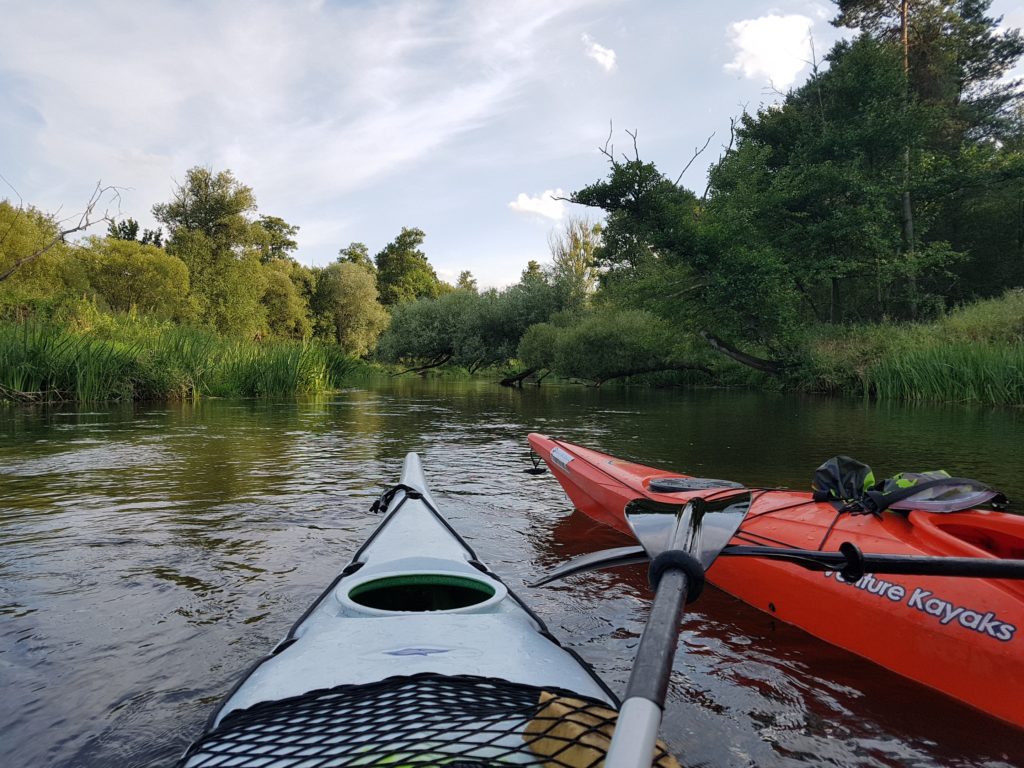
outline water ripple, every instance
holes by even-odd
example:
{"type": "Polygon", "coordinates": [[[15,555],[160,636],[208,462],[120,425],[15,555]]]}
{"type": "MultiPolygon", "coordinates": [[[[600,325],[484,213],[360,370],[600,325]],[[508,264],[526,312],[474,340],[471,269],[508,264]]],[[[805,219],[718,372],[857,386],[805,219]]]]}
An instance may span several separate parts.
{"type": "MultiPolygon", "coordinates": [[[[371,390],[353,389],[328,398],[284,403],[214,401],[163,407],[129,406],[78,412],[71,408],[0,411],[0,670],[5,694],[0,703],[5,760],[9,765],[162,766],[174,760],[242,670],[268,651],[380,520],[367,509],[384,487],[396,480],[406,451],[420,451],[439,503],[480,556],[532,605],[564,643],[581,654],[621,693],[650,600],[642,567],[604,572],[538,591],[523,587],[537,572],[582,552],[625,544],[621,536],[571,511],[552,476],[530,477],[526,432],[542,430],[628,458],[753,482],[804,486],[815,466],[832,454],[845,451],[889,470],[942,467],[1017,486],[1003,489],[1020,497],[1024,413],[864,406],[860,403],[729,393],[673,393],[546,388],[507,391],[490,383],[395,381],[371,390]]],[[[686,764],[705,766],[1005,766],[1022,763],[1020,733],[772,619],[710,588],[687,620],[671,681],[664,734],[686,764]]]]}

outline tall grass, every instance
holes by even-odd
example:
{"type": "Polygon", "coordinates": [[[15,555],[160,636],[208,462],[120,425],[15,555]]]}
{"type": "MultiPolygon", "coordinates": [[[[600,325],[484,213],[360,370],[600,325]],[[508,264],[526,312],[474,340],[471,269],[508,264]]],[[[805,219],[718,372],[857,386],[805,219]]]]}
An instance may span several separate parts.
{"type": "Polygon", "coordinates": [[[316,342],[248,342],[224,339],[211,332],[164,323],[112,319],[86,332],[77,332],[54,324],[8,322],[0,323],[0,400],[35,401],[71,400],[89,402],[125,400],[194,399],[204,396],[276,397],[328,391],[345,385],[346,380],[370,366],[348,356],[335,346],[316,342]]]}
{"type": "Polygon", "coordinates": [[[236,342],[222,350],[217,371],[210,384],[211,393],[220,396],[264,397],[323,391],[330,388],[331,384],[323,358],[318,346],[283,342],[260,345],[236,342]]]}
{"type": "Polygon", "coordinates": [[[1024,345],[1002,345],[956,342],[944,344],[935,344],[908,350],[881,359],[868,369],[866,379],[871,391],[878,399],[895,400],[951,402],[976,402],[1000,405],[1024,405],[1024,345]]]}
{"type": "Polygon", "coordinates": [[[134,350],[130,347],[76,335],[54,326],[28,323],[5,323],[0,326],[0,396],[20,400],[76,400],[87,402],[123,399],[129,389],[134,350]]]}
{"type": "Polygon", "coordinates": [[[65,334],[60,334],[56,328],[6,323],[0,326],[0,395],[28,399],[44,396],[54,388],[54,369],[63,367],[60,363],[69,356],[68,346],[72,339],[65,334]]]}
{"type": "Polygon", "coordinates": [[[811,346],[811,374],[818,389],[870,395],[883,400],[946,402],[973,402],[998,405],[1024,405],[1024,290],[1014,290],[997,299],[982,301],[956,310],[931,324],[887,324],[849,328],[822,334],[811,346]]]}

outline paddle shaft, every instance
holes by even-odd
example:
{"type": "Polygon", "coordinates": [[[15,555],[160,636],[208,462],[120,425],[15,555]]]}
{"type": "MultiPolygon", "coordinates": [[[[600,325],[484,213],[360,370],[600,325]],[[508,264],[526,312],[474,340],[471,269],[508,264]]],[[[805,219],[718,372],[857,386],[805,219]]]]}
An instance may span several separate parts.
{"type": "Polygon", "coordinates": [[[612,741],[605,762],[605,768],[649,768],[652,763],[656,740],[676,649],[688,586],[688,578],[685,572],[676,568],[669,568],[662,574],[646,625],[643,631],[612,741]]]}
{"type": "MultiPolygon", "coordinates": [[[[948,576],[994,578],[1024,578],[1024,560],[975,557],[945,557],[911,556],[865,553],[860,556],[864,573],[876,573],[933,576],[948,576]]],[[[813,570],[829,570],[840,571],[851,563],[843,552],[828,552],[760,546],[744,546],[730,545],[721,552],[720,556],[750,556],[791,562],[813,570]]]]}

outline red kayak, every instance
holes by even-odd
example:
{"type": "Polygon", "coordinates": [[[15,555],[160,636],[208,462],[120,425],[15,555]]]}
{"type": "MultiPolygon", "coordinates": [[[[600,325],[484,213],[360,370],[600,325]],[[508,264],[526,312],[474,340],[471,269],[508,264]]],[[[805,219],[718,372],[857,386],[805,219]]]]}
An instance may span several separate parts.
{"type": "MultiPolygon", "coordinates": [[[[707,572],[708,581],[747,603],[820,638],[1019,727],[1024,726],[1024,583],[1004,579],[866,574],[855,582],[845,582],[838,573],[808,571],[794,564],[755,557],[720,557],[707,572]]],[[[1024,559],[1024,517],[982,509],[939,514],[920,511],[854,515],[840,511],[830,502],[816,502],[808,492],[751,489],[753,502],[732,544],[834,551],[847,541],[869,554],[1024,559]]],[[[529,445],[547,463],[575,506],[588,516],[625,533],[632,533],[624,517],[625,504],[639,498],[679,505],[694,497],[718,497],[741,486],[727,481],[707,481],[631,463],[599,452],[532,433],[529,445]]]]}

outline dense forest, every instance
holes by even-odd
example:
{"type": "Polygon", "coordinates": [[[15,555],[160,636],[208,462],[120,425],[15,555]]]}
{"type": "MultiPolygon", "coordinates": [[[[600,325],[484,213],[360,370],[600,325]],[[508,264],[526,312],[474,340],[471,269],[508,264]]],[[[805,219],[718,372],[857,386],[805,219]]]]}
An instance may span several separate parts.
{"type": "Polygon", "coordinates": [[[624,379],[659,383],[748,384],[868,393],[882,397],[1024,403],[1024,101],[1021,83],[1006,77],[1024,53],[1024,37],[988,15],[988,0],[839,0],[834,24],[856,31],[814,64],[809,80],[776,103],[734,119],[728,144],[709,171],[706,189],[689,191],[644,158],[635,134],[626,134],[626,152],[608,140],[603,149],[605,176],[570,195],[595,215],[568,219],[550,238],[550,262],[530,262],[515,286],[481,291],[467,270],[454,286],[439,280],[423,249],[426,233],[409,226],[373,257],[363,243],[349,243],[329,267],[306,267],[296,259],[298,226],[257,211],[255,192],[230,173],[196,166],[153,213],[161,228],[141,231],[133,219],[107,221],[107,232],[72,243],[56,217],[9,200],[0,204],[0,396],[77,389],[40,370],[45,355],[67,349],[65,367],[75,368],[75,354],[117,357],[96,344],[135,343],[123,366],[159,379],[159,365],[189,369],[184,383],[113,388],[120,397],[209,392],[275,392],[264,384],[217,390],[211,366],[182,362],[203,338],[209,353],[243,341],[297,362],[316,349],[321,362],[294,380],[311,389],[338,380],[329,371],[352,371],[352,358],[371,359],[397,372],[445,368],[498,372],[508,384],[540,380],[549,374],[595,384],[624,379]],[[157,346],[165,351],[145,364],[145,349],[157,346]]]}

